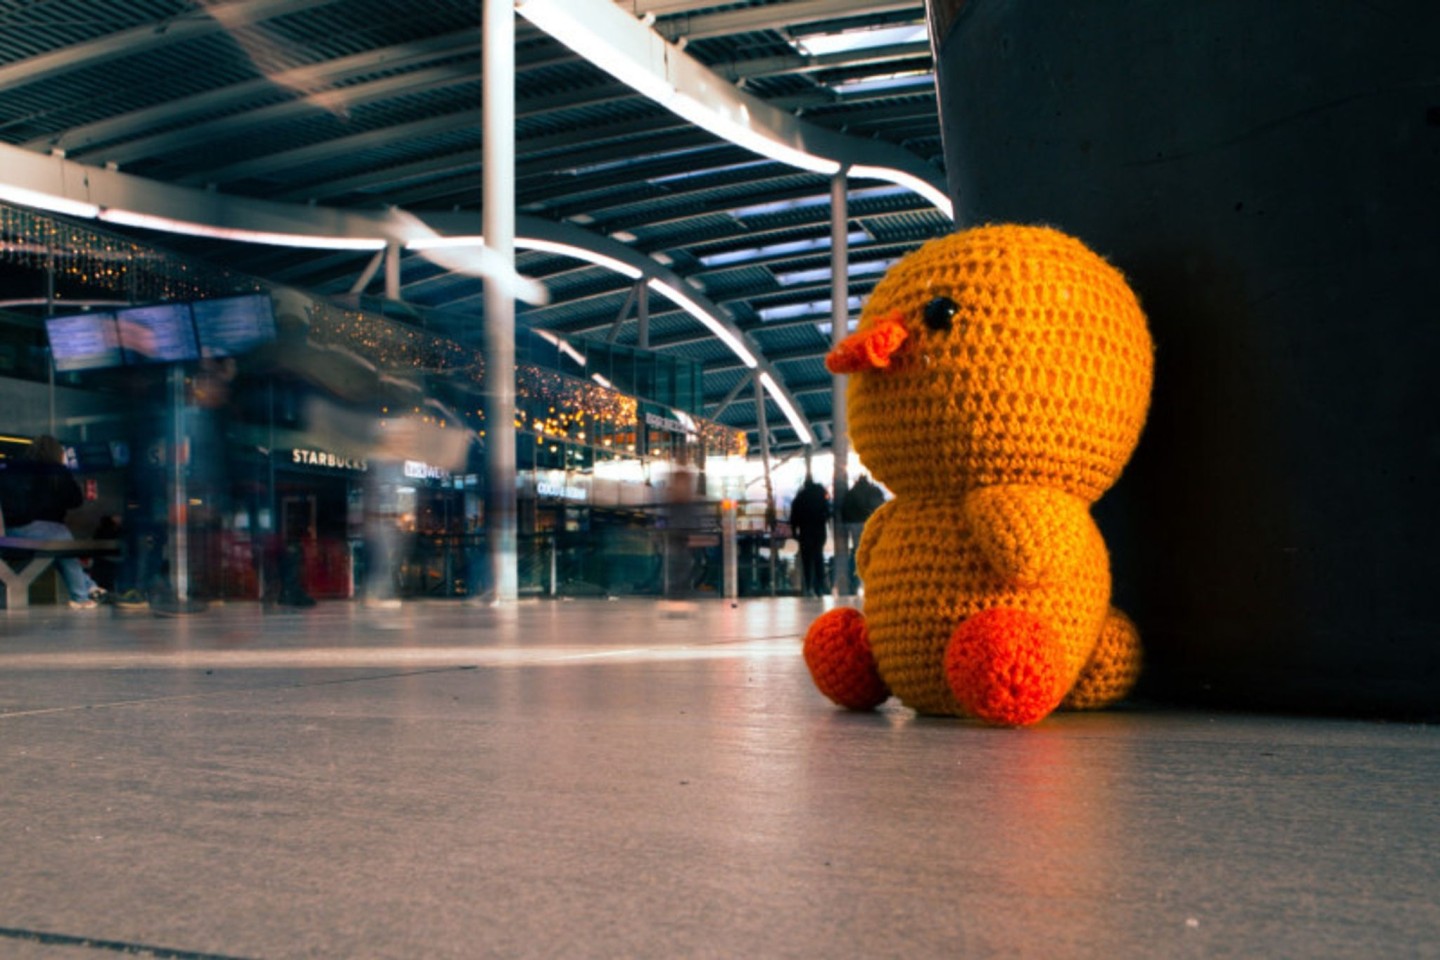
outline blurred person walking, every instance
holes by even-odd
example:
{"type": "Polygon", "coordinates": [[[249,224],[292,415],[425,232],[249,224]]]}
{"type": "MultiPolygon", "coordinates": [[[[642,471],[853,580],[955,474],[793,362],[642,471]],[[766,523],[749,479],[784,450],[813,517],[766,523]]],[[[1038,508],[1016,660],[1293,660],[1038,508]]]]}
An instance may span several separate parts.
{"type": "Polygon", "coordinates": [[[841,518],[847,541],[851,588],[854,593],[860,586],[855,560],[864,526],[869,517],[885,502],[885,495],[879,486],[872,482],[866,474],[861,474],[845,495],[840,506],[841,518]]]}
{"type": "Polygon", "coordinates": [[[807,474],[806,480],[791,505],[790,522],[799,546],[802,569],[801,594],[822,597],[827,593],[827,581],[824,565],[824,548],[827,542],[830,510],[829,496],[823,487],[807,474]]]}

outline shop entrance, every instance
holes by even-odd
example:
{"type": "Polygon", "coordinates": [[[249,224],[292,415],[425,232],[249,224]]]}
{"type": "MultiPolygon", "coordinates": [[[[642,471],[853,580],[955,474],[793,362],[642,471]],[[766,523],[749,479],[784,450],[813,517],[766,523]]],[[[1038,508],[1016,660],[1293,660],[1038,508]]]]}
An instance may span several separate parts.
{"type": "Polygon", "coordinates": [[[317,511],[317,497],[312,494],[295,496],[285,496],[282,501],[282,515],[281,534],[284,541],[288,543],[297,541],[305,543],[314,543],[319,538],[316,525],[317,511]]]}
{"type": "Polygon", "coordinates": [[[345,598],[353,595],[349,508],[352,480],[349,476],[313,473],[285,472],[276,475],[276,501],[278,508],[278,534],[281,547],[280,577],[282,581],[298,582],[309,596],[319,599],[345,598]]]}

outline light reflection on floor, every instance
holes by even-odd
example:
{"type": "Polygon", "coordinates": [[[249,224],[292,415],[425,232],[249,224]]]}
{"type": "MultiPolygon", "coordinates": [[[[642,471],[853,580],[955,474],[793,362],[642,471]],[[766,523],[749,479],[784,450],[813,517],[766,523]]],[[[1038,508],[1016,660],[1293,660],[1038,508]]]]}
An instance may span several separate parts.
{"type": "Polygon", "coordinates": [[[798,641],[781,639],[674,647],[626,648],[598,650],[591,647],[549,646],[534,648],[489,648],[468,646],[373,648],[319,647],[296,650],[258,649],[172,649],[144,652],[103,651],[0,653],[0,669],[150,669],[327,667],[438,667],[445,666],[508,667],[558,666],[604,661],[621,663],[787,657],[799,656],[798,641]]]}
{"type": "Polygon", "coordinates": [[[651,601],[594,601],[522,603],[506,608],[471,608],[456,603],[416,602],[394,611],[375,611],[347,602],[327,603],[311,610],[276,615],[253,603],[232,603],[189,618],[159,618],[141,614],[83,613],[41,608],[8,617],[0,611],[0,670],[133,670],[332,668],[536,667],[580,664],[797,657],[804,628],[827,602],[769,598],[751,601],[702,600],[679,614],[665,614],[651,601]]]}

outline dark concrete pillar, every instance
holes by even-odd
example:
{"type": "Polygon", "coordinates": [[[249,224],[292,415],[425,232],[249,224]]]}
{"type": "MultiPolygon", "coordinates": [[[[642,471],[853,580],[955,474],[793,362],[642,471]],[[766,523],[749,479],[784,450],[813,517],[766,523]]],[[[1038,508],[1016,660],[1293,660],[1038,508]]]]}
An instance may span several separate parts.
{"type": "Polygon", "coordinates": [[[1115,0],[1102,4],[1060,4],[1037,0],[936,0],[932,14],[948,173],[958,221],[1047,222],[1078,235],[1128,273],[1149,314],[1157,347],[1156,385],[1150,422],[1129,471],[1095,511],[1113,551],[1116,601],[1137,617],[1151,653],[1144,691],[1163,698],[1311,711],[1440,716],[1440,278],[1440,5],[1428,0],[1369,3],[1229,0],[1115,0]]]}

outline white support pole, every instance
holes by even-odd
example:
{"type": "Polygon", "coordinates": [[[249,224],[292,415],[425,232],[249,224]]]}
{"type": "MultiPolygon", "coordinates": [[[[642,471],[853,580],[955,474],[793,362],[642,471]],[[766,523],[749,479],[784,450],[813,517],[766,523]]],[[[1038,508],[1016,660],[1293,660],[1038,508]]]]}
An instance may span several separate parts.
{"type": "Polygon", "coordinates": [[[640,283],[632,284],[626,297],[612,325],[606,342],[611,344],[615,342],[636,299],[637,293],[644,285],[643,279],[640,283]]]}
{"type": "MultiPolygon", "coordinates": [[[[47,245],[45,281],[45,317],[53,316],[55,305],[55,269],[54,242],[52,238],[47,245]]],[[[56,391],[55,368],[52,355],[48,370],[48,433],[52,436],[57,435],[56,391]]],[[[136,271],[127,271],[132,275],[136,271]]]]}
{"type": "Polygon", "coordinates": [[[759,377],[753,377],[754,383],[758,437],[760,443],[766,495],[766,508],[765,512],[766,526],[769,543],[769,576],[771,597],[777,594],[777,548],[775,535],[776,527],[778,521],[771,469],[770,448],[770,435],[768,425],[764,387],[759,377]]]}
{"type": "Polygon", "coordinates": [[[717,420],[721,415],[738,397],[747,386],[751,386],[755,378],[754,370],[743,375],[718,406],[713,410],[709,411],[708,416],[710,420],[717,420]]]}
{"type": "Polygon", "coordinates": [[[721,505],[722,587],[722,595],[726,598],[734,598],[738,596],[738,543],[736,506],[734,502],[727,498],[721,505]]]}
{"type": "Polygon", "coordinates": [[[185,372],[179,364],[173,364],[168,371],[170,423],[171,434],[168,440],[168,491],[170,495],[169,518],[171,582],[176,599],[182,603],[189,598],[188,496],[186,474],[190,451],[185,422],[185,372]]]}
{"type": "Polygon", "coordinates": [[[383,252],[385,273],[384,284],[384,295],[387,300],[396,301],[401,300],[400,244],[394,240],[389,240],[383,252]]]}
{"type": "Polygon", "coordinates": [[[387,255],[387,250],[381,250],[376,252],[350,289],[351,294],[360,294],[364,292],[379,271],[387,255]]]}
{"type": "MultiPolygon", "coordinates": [[[[505,603],[518,599],[515,397],[515,302],[500,284],[487,280],[484,286],[486,336],[487,474],[489,508],[486,515],[489,555],[496,602],[505,603]]],[[[482,0],[483,14],[483,232],[489,249],[513,272],[514,262],[515,204],[514,199],[515,177],[514,16],[513,0],[482,0]]]]}
{"type": "Polygon", "coordinates": [[[649,322],[649,288],[643,278],[637,282],[636,310],[637,314],[637,346],[641,349],[650,349],[649,322]]]}
{"type": "MultiPolygon", "coordinates": [[[[846,528],[841,515],[842,504],[848,489],[849,442],[845,384],[839,375],[832,375],[832,441],[833,467],[832,502],[833,562],[834,568],[833,589],[836,596],[849,596],[852,592],[849,572],[850,552],[846,528]]],[[[848,206],[846,170],[842,169],[831,180],[832,233],[831,254],[832,282],[832,344],[838,345],[848,333],[848,206]]]]}

